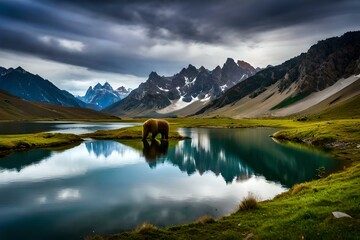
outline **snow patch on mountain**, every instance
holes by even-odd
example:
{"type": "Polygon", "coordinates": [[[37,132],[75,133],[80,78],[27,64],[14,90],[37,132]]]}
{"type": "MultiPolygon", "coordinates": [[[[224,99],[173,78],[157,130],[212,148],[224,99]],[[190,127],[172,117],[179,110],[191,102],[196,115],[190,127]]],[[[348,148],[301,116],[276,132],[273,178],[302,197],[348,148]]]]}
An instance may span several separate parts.
{"type": "Polygon", "coordinates": [[[227,84],[223,84],[225,85],[220,86],[221,91],[224,92],[226,90],[227,90],[228,87],[227,84]]]}
{"type": "Polygon", "coordinates": [[[210,94],[206,94],[204,98],[199,101],[203,102],[207,102],[211,100],[211,95],[210,94]]]}
{"type": "Polygon", "coordinates": [[[170,90],[162,88],[158,86],[157,87],[158,89],[162,91],[167,92],[170,90]]]}
{"type": "Polygon", "coordinates": [[[241,77],[240,81],[244,80],[249,77],[247,74],[245,74],[241,77]]]}
{"type": "Polygon", "coordinates": [[[189,102],[183,101],[183,97],[179,98],[181,99],[176,100],[172,100],[170,105],[162,109],[157,111],[157,112],[161,114],[165,114],[170,113],[175,111],[180,110],[190,105],[195,102],[199,101],[199,99],[198,97],[194,98],[189,102]]]}

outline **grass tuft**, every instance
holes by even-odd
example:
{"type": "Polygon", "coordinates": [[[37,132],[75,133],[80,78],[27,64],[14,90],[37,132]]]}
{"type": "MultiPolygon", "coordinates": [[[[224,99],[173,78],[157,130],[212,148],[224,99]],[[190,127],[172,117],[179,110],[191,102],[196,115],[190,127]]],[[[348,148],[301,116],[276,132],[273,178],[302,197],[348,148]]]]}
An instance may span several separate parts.
{"type": "Polygon", "coordinates": [[[290,191],[291,195],[294,195],[304,190],[309,189],[310,189],[310,185],[306,183],[300,183],[302,184],[297,184],[292,187],[290,191]]]}
{"type": "Polygon", "coordinates": [[[212,217],[208,215],[203,215],[205,216],[202,216],[194,222],[197,224],[205,224],[214,223],[215,221],[216,220],[212,217]]]}
{"type": "Polygon", "coordinates": [[[134,231],[136,233],[147,234],[147,233],[156,231],[159,229],[156,226],[150,223],[143,223],[143,224],[137,227],[134,231]]]}
{"type": "Polygon", "coordinates": [[[249,194],[247,197],[243,198],[239,206],[239,210],[237,211],[244,211],[256,209],[258,208],[258,198],[252,194],[249,194]]]}

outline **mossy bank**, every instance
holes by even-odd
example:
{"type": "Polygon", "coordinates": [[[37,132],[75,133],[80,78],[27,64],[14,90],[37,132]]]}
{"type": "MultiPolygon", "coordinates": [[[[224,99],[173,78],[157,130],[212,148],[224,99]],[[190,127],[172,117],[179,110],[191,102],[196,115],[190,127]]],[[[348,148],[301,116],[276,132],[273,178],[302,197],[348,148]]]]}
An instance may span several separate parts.
{"type": "Polygon", "coordinates": [[[6,135],[1,135],[0,140],[0,157],[3,157],[15,151],[20,150],[26,150],[38,148],[44,148],[64,146],[71,145],[82,142],[82,138],[76,135],[72,134],[48,133],[38,133],[36,134],[28,134],[6,135]]]}

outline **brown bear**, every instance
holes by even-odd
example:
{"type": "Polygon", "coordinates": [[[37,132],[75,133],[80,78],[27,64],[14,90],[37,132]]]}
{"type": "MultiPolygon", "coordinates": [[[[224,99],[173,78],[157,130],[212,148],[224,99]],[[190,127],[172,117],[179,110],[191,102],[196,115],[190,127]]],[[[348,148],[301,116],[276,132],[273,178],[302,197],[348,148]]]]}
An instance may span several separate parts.
{"type": "Polygon", "coordinates": [[[156,135],[159,133],[161,134],[161,138],[164,139],[168,139],[169,129],[169,124],[166,120],[158,119],[150,119],[146,121],[145,121],[143,125],[143,138],[141,139],[145,140],[150,132],[151,134],[152,132],[152,139],[155,139],[156,135]]]}

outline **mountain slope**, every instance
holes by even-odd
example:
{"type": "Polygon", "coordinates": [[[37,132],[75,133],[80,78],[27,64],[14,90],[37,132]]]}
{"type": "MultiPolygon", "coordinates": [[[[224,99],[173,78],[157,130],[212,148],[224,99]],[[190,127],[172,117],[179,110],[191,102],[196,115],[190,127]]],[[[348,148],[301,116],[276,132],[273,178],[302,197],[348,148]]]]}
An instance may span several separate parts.
{"type": "Polygon", "coordinates": [[[150,73],[148,80],[144,83],[141,83],[138,88],[133,90],[126,98],[103,110],[115,115],[122,116],[138,117],[143,116],[166,116],[173,115],[181,111],[190,114],[202,107],[212,99],[216,99],[231,87],[256,73],[256,70],[249,64],[243,61],[236,62],[229,57],[221,69],[220,65],[211,71],[202,67],[198,69],[191,65],[183,69],[178,73],[170,77],[160,76],[155,72],[150,73]]]}
{"type": "Polygon", "coordinates": [[[26,71],[20,67],[16,68],[17,69],[10,68],[2,72],[0,76],[0,89],[4,90],[25,100],[37,102],[41,102],[55,104],[65,106],[81,107],[85,107],[85,103],[77,99],[71,94],[65,90],[61,90],[49,81],[44,79],[38,75],[35,75],[26,71]]]}
{"type": "Polygon", "coordinates": [[[0,90],[0,120],[29,120],[50,119],[65,120],[63,119],[84,120],[98,120],[102,119],[115,120],[120,119],[105,113],[98,112],[93,110],[81,108],[67,107],[56,105],[42,103],[30,102],[19,98],[8,93],[4,91],[0,90]]]}
{"type": "Polygon", "coordinates": [[[5,68],[0,66],[0,75],[8,69],[5,68]]]}
{"type": "Polygon", "coordinates": [[[84,97],[77,97],[84,102],[89,104],[88,107],[97,110],[101,110],[111,105],[112,104],[121,100],[127,96],[130,93],[131,89],[126,89],[126,88],[122,86],[115,90],[112,87],[107,81],[103,86],[99,83],[92,88],[92,86],[89,87],[84,97]]]}
{"type": "Polygon", "coordinates": [[[318,112],[316,116],[321,118],[330,119],[338,119],[340,115],[343,118],[352,118],[356,119],[360,118],[360,95],[357,95],[343,102],[332,107],[330,107],[325,110],[318,112]]]}
{"type": "Polygon", "coordinates": [[[360,118],[360,79],[356,81],[330,97],[311,107],[295,115],[298,116],[305,116],[314,118],[319,119],[337,119],[341,116],[343,118],[360,118]]]}
{"type": "Polygon", "coordinates": [[[280,65],[273,67],[268,67],[238,84],[229,90],[222,96],[201,109],[197,114],[210,115],[222,114],[226,115],[242,117],[254,117],[268,115],[273,115],[272,112],[292,104],[306,97],[311,93],[321,91],[335,84],[339,79],[343,79],[360,73],[360,31],[356,32],[349,32],[340,37],[335,37],[320,41],[311,47],[307,52],[289,60],[280,65]],[[246,109],[241,109],[241,105],[247,103],[253,109],[246,114],[241,113],[246,109]],[[237,105],[237,112],[231,107],[237,105]],[[261,112],[257,112],[259,107],[261,112]],[[227,110],[223,109],[226,105],[227,110]]]}

